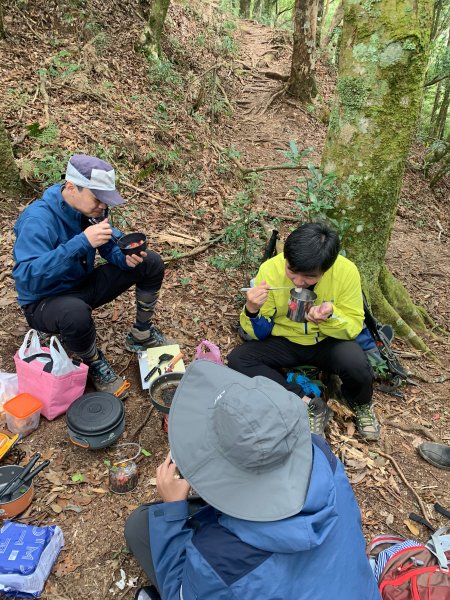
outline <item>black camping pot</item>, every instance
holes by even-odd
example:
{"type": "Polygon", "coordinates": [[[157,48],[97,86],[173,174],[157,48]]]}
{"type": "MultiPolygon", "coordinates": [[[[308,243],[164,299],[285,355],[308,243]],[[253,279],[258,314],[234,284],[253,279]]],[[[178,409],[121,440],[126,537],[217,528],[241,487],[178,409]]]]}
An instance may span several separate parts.
{"type": "Polygon", "coordinates": [[[122,401],[112,394],[107,392],[94,392],[81,395],[69,408],[66,414],[66,421],[71,442],[84,448],[97,449],[106,447],[114,443],[123,433],[125,426],[125,415],[122,401]]]}

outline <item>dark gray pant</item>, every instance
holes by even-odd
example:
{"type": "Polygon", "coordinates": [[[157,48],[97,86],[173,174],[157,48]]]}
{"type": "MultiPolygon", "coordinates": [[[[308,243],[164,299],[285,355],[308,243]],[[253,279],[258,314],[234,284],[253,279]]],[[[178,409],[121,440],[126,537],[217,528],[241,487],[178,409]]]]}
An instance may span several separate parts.
{"type": "MultiPolygon", "coordinates": [[[[150,537],[149,530],[149,507],[153,505],[162,504],[159,501],[142,505],[132,512],[126,521],[124,533],[128,549],[130,550],[153,585],[158,589],[157,579],[151,553],[150,537]]],[[[193,496],[188,498],[189,507],[188,511],[189,517],[207,505],[199,496],[193,496]]]]}
{"type": "Polygon", "coordinates": [[[248,341],[234,349],[228,356],[228,366],[233,369],[246,375],[252,377],[259,375],[264,376],[278,383],[287,389],[299,395],[303,395],[301,388],[295,382],[287,383],[286,379],[280,370],[306,365],[314,366],[323,371],[339,375],[342,381],[342,392],[345,399],[351,404],[362,405],[371,403],[373,383],[373,374],[365,353],[356,342],[339,340],[334,338],[327,338],[319,343],[308,346],[294,343],[283,337],[271,336],[264,340],[258,341],[248,341]]]}

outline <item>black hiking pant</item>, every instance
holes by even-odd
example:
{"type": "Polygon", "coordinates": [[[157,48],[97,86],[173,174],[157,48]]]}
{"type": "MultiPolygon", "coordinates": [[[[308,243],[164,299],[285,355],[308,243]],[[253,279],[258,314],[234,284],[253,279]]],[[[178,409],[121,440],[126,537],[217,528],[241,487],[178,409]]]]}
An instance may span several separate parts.
{"type": "Polygon", "coordinates": [[[92,316],[92,310],[110,302],[135,284],[139,289],[151,292],[157,292],[161,287],[164,275],[164,262],[158,253],[149,251],[141,264],[132,269],[124,270],[110,263],[98,266],[81,284],[59,295],[47,297],[22,307],[28,323],[30,327],[49,334],[59,334],[65,347],[72,352],[82,354],[94,346],[96,337],[95,325],[92,316]]]}
{"type": "Polygon", "coordinates": [[[234,349],[228,356],[228,366],[233,369],[246,375],[252,377],[260,375],[275,381],[287,389],[303,397],[303,391],[299,385],[293,381],[288,384],[281,370],[305,365],[316,366],[319,370],[338,375],[342,381],[342,393],[347,402],[351,405],[360,405],[369,404],[372,398],[373,378],[372,370],[365,354],[361,347],[355,341],[346,341],[328,337],[324,340],[314,345],[300,345],[282,337],[271,336],[261,341],[254,340],[248,341],[234,349]]]}

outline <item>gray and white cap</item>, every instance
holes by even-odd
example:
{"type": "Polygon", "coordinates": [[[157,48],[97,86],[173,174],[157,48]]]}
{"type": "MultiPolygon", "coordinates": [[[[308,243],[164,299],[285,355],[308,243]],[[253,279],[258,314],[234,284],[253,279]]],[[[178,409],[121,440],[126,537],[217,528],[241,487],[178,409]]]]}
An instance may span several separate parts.
{"type": "Polygon", "coordinates": [[[113,167],[107,162],[96,157],[81,154],[71,156],[66,171],[65,180],[74,183],[75,185],[90,189],[98,200],[110,206],[117,206],[125,203],[125,199],[116,191],[115,182],[115,172],[113,167]]]}

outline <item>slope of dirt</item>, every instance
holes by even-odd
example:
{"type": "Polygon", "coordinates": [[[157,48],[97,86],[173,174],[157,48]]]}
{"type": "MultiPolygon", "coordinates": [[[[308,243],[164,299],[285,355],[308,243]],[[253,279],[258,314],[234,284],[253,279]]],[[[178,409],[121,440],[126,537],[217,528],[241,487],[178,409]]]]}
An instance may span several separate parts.
{"type": "MultiPolygon", "coordinates": [[[[153,247],[169,259],[157,320],[160,327],[179,342],[189,363],[201,338],[217,342],[224,355],[239,342],[234,328],[243,299],[236,291],[249,279],[242,269],[217,270],[209,259],[226,254],[227,245],[208,245],[229,223],[226,213],[242,183],[236,161],[225,161],[223,149],[233,147],[241,153],[237,162],[245,167],[282,164],[290,140],[296,140],[299,148],[315,147],[308,159],[318,165],[327,130],[319,110],[310,110],[285,97],[267,106],[282,84],[263,72],[288,73],[290,48],[288,35],[246,20],[234,34],[240,52],[230,45],[232,23],[211,8],[173,5],[170,9],[163,46],[175,68],[166,65],[153,72],[134,47],[143,26],[142,5],[129,3],[99,3],[61,3],[54,10],[38,2],[23,8],[7,1],[4,13],[8,40],[1,42],[1,70],[7,93],[1,100],[1,112],[13,141],[17,162],[34,187],[23,206],[39,194],[46,175],[60,171],[67,156],[74,152],[98,153],[112,161],[122,175],[121,188],[129,200],[126,209],[116,212],[116,221],[124,230],[142,229],[148,233],[153,247]],[[50,121],[57,126],[57,138],[46,142],[30,135],[29,125],[47,126],[50,121]],[[30,160],[39,165],[39,173],[30,173],[30,160]],[[47,68],[44,80],[37,72],[47,68]]],[[[387,260],[389,266],[447,334],[427,332],[426,339],[443,363],[427,361],[400,341],[395,343],[405,365],[418,376],[416,386],[407,386],[398,397],[375,392],[376,409],[384,427],[381,443],[366,445],[357,438],[350,416],[338,406],[327,438],[344,462],[359,500],[366,536],[385,531],[411,535],[405,522],[410,511],[420,513],[417,493],[434,525],[445,525],[444,518],[429,512],[435,500],[448,506],[450,483],[447,475],[421,461],[414,449],[422,440],[432,438],[450,442],[449,373],[446,359],[449,314],[449,241],[448,181],[432,194],[420,175],[407,171],[387,260]]],[[[122,441],[138,441],[151,455],[141,457],[139,486],[123,497],[109,492],[105,460],[113,458],[115,448],[87,452],[69,443],[64,418],[42,423],[38,430],[19,444],[28,457],[37,450],[53,464],[36,480],[36,499],[22,518],[24,522],[60,524],[67,544],[41,597],[56,600],[133,598],[133,587],[145,580],[135,561],[124,552],[123,527],[127,514],[141,503],[157,499],[152,478],[168,447],[160,416],[151,411],[148,396],[140,388],[136,358],[123,351],[122,340],[134,317],[132,292],[96,312],[100,343],[116,367],[133,385],[126,406],[126,430],[122,441]],[[122,568],[131,588],[118,589],[122,568]]],[[[14,369],[13,356],[28,326],[16,304],[11,272],[12,224],[18,212],[4,212],[0,306],[0,370],[10,372],[14,369]]],[[[294,224],[292,186],[299,174],[292,170],[262,172],[263,185],[255,201],[255,210],[273,216],[287,215],[279,227],[283,238],[294,224]]],[[[318,64],[318,80],[325,106],[331,102],[336,74],[326,65],[318,64]]],[[[415,535],[425,540],[427,531],[420,529],[415,535]]]]}

